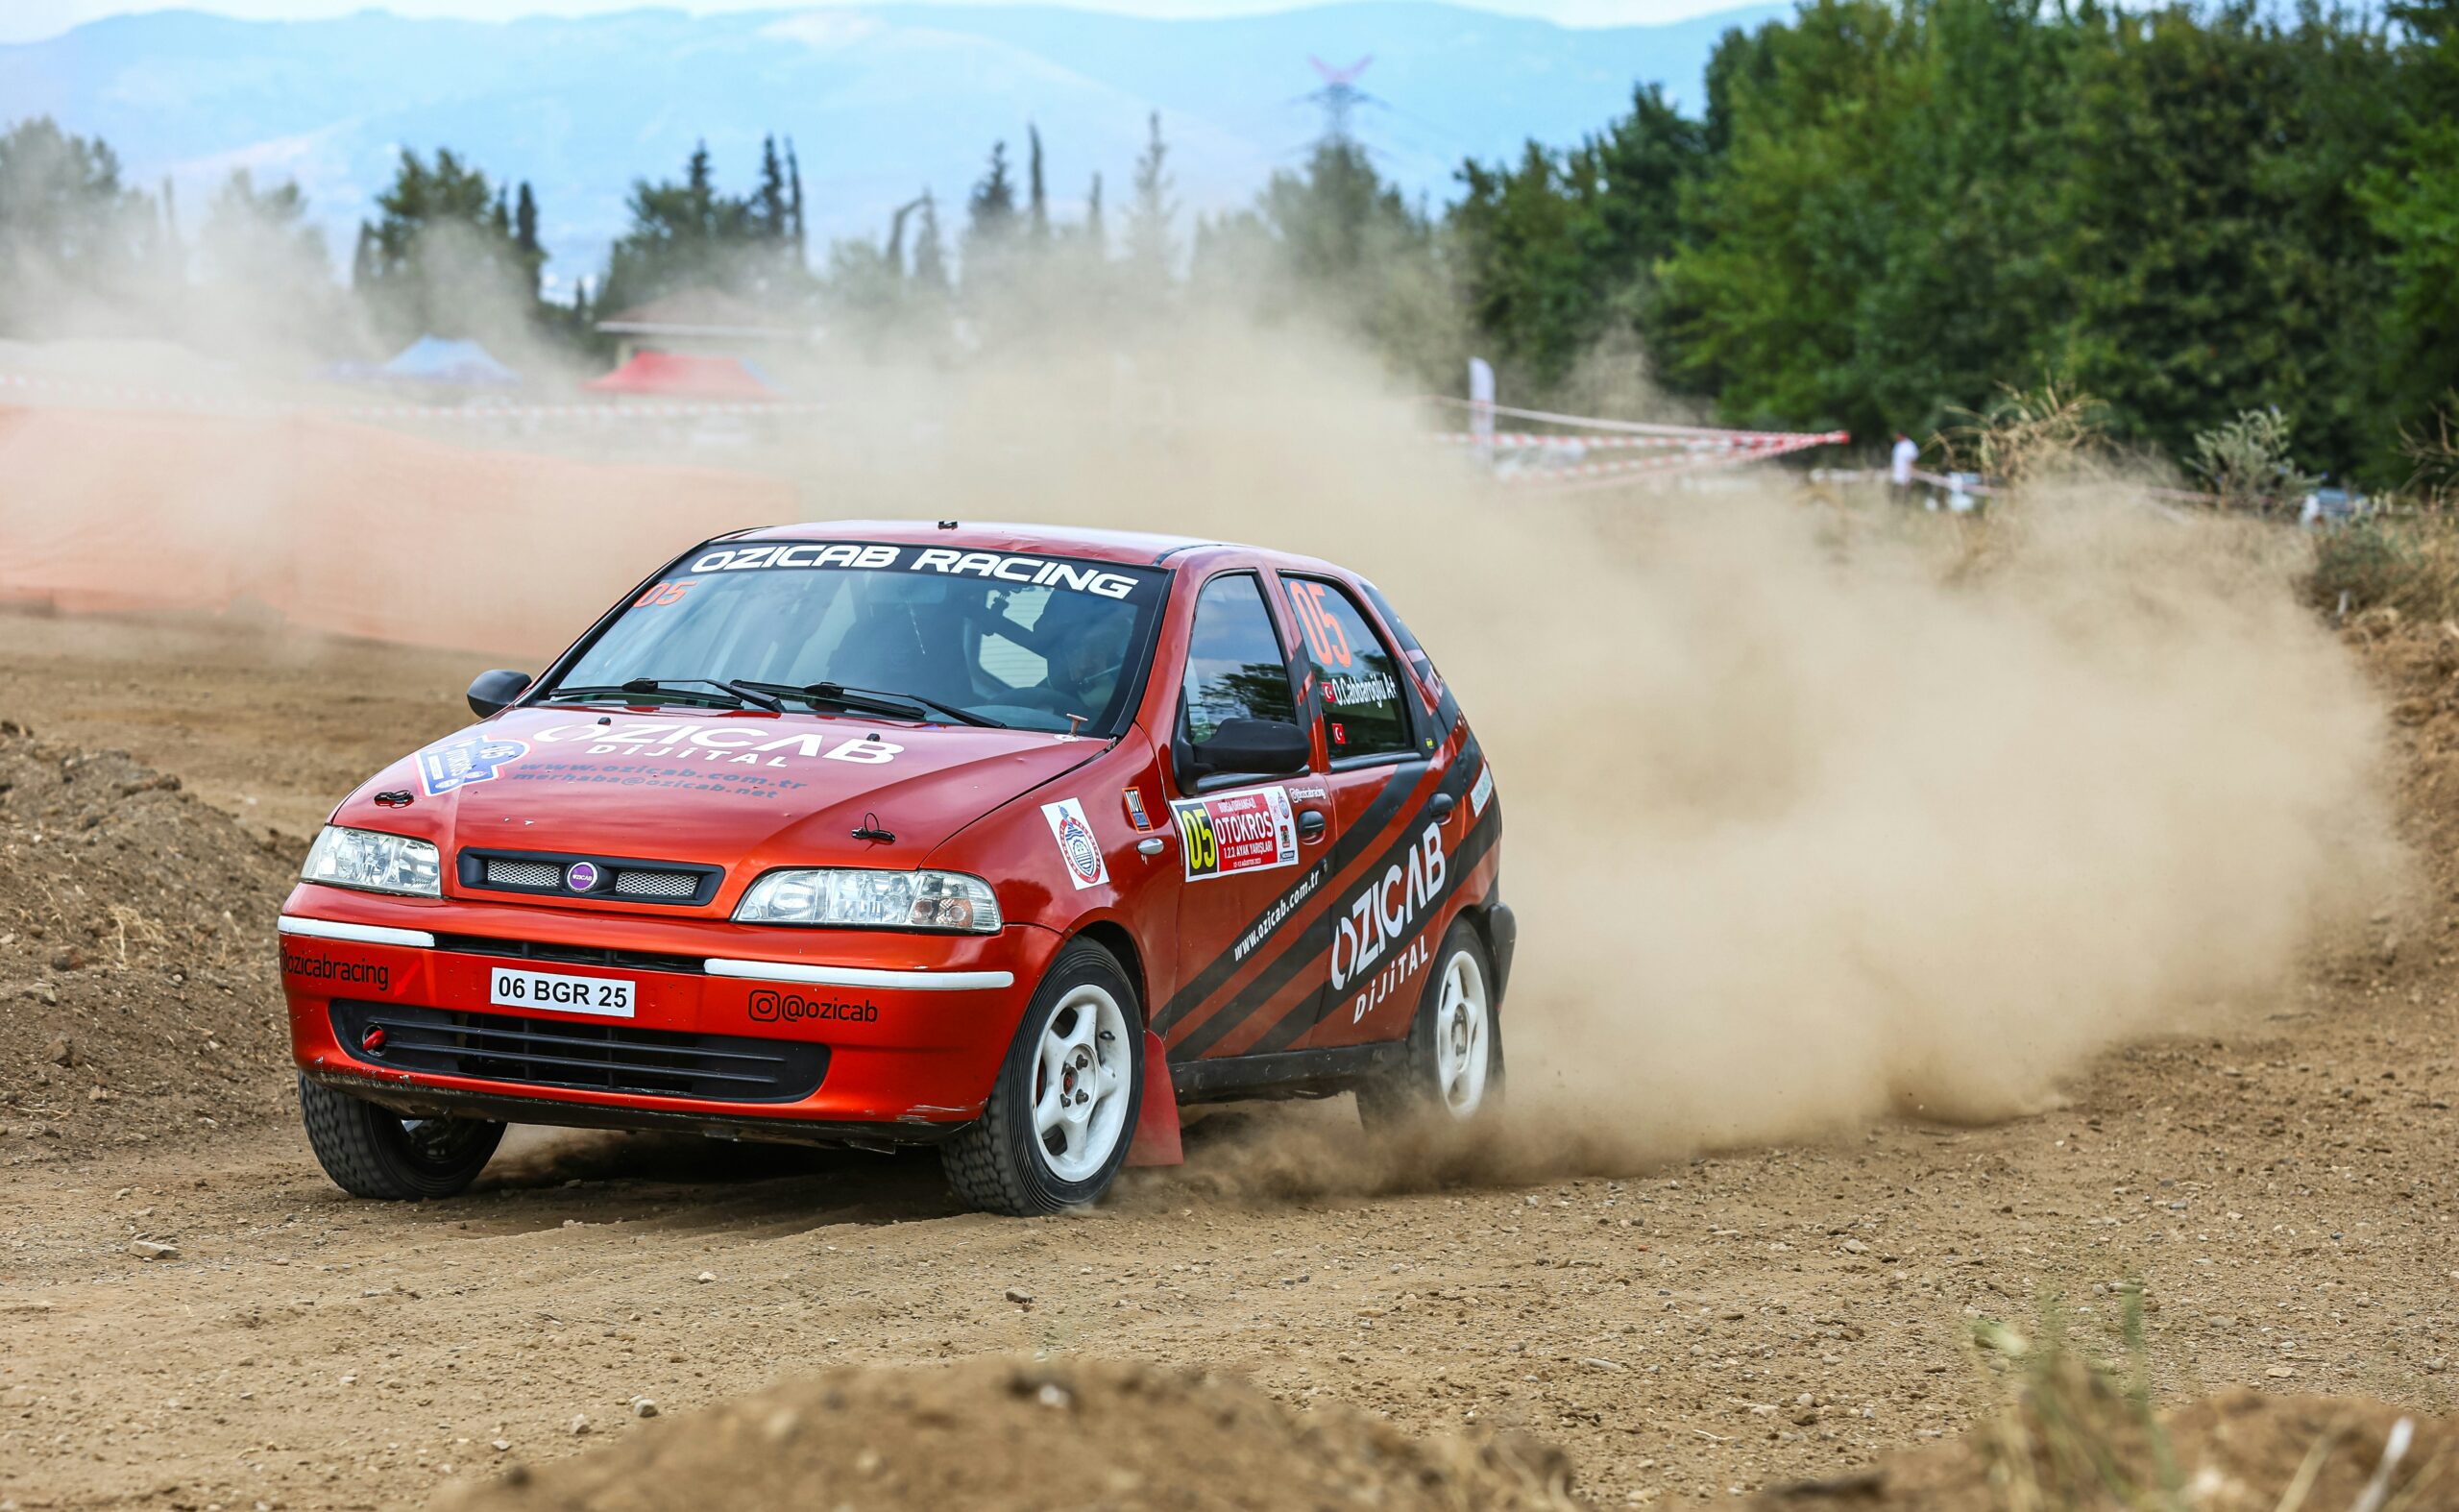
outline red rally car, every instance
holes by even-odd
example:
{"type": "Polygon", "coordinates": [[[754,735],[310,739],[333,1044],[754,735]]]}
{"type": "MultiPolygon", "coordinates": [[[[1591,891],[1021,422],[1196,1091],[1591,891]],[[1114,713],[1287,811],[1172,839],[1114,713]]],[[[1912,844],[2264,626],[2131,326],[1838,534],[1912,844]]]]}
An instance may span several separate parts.
{"type": "Polygon", "coordinates": [[[1497,1019],[1517,930],[1497,892],[1501,807],[1478,743],[1426,654],[1372,583],[1329,564],[1240,546],[1154,536],[940,523],[836,523],[731,533],[693,548],[626,596],[542,674],[484,672],[468,693],[479,722],[380,771],[332,813],[278,925],[304,1123],[318,1159],[340,1186],[367,1198],[435,1198],[468,1186],[511,1121],[877,1146],[934,1142],[959,1197],[1001,1213],[1043,1213],[1097,1200],[1130,1158],[1174,1158],[1181,1101],[1354,1092],[1370,1127],[1416,1117],[1473,1121],[1496,1107],[1504,1072],[1497,1019]]]}

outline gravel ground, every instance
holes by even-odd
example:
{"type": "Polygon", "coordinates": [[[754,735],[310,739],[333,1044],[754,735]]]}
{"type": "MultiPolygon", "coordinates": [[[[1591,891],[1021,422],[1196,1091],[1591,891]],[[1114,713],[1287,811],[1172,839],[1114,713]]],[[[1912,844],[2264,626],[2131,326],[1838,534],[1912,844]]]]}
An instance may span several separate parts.
{"type": "MultiPolygon", "coordinates": [[[[2120,1285],[2141,1283],[2155,1387],[2173,1401],[2223,1388],[2374,1397],[2437,1415],[2452,1410],[2453,1311],[2454,937],[2447,878],[2437,900],[2218,1036],[2143,1044],[2103,1059],[2055,1111],[1985,1129],[1887,1123],[1822,1146],[1724,1152],[1676,1166],[1529,1185],[1305,1198],[1248,1191],[1235,1177],[1252,1148],[1352,1115],[1346,1103],[1228,1110],[1196,1124],[1184,1169],[1133,1173],[1118,1199],[1087,1216],[1017,1223],[953,1212],[933,1160],[520,1131],[477,1192],[416,1208],[348,1202],[316,1170],[274,1085],[234,1100],[254,1112],[207,1129],[186,1117],[139,1145],[114,1139],[107,1102],[64,1113],[68,1137],[29,1134],[23,1077],[0,1127],[0,1503],[18,1507],[387,1507],[643,1430],[636,1398],[673,1414],[837,1365],[913,1364],[1017,1353],[1143,1362],[1239,1376],[1282,1403],[1347,1402],[1414,1433],[1522,1428],[1570,1451],[1580,1494],[1606,1503],[1712,1498],[1844,1471],[1967,1427],[1993,1389],[1963,1343],[1976,1316],[2028,1320],[2055,1293],[2090,1347],[2116,1349],[2120,1285]]],[[[64,746],[123,748],[236,817],[229,843],[302,834],[357,772],[455,722],[453,696],[482,660],[345,646],[271,660],[240,636],[0,621],[0,712],[64,746]],[[136,684],[166,667],[193,724],[160,715],[136,684]]],[[[2424,801],[2452,744],[2443,648],[2392,638],[2374,653],[2387,677],[2423,679],[2398,717],[2424,801]]]]}

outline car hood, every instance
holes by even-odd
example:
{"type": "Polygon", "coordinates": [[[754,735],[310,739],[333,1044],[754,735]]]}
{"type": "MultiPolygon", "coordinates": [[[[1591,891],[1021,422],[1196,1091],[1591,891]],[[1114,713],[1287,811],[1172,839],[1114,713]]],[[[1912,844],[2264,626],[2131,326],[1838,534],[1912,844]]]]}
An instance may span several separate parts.
{"type": "Polygon", "coordinates": [[[994,809],[1091,759],[1107,743],[1042,733],[813,714],[716,711],[624,713],[584,708],[513,709],[420,750],[378,774],[345,802],[334,820],[431,839],[450,852],[470,847],[681,861],[736,869],[742,865],[919,864],[957,831],[994,809]],[[897,838],[891,846],[851,837],[871,819],[897,838]]]}

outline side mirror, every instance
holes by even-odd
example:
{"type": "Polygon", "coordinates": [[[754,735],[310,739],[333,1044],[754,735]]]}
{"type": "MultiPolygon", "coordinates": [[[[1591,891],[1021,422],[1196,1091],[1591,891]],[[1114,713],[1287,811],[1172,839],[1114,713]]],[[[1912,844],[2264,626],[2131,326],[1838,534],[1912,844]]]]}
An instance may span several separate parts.
{"type": "Polygon", "coordinates": [[[532,683],[531,675],[523,671],[498,669],[480,672],[468,688],[467,700],[472,710],[482,719],[492,717],[515,700],[532,683]]]}
{"type": "Polygon", "coordinates": [[[1280,775],[1304,769],[1311,750],[1306,733],[1294,723],[1278,720],[1234,719],[1222,721],[1212,740],[1193,746],[1193,753],[1207,774],[1280,775]]]}

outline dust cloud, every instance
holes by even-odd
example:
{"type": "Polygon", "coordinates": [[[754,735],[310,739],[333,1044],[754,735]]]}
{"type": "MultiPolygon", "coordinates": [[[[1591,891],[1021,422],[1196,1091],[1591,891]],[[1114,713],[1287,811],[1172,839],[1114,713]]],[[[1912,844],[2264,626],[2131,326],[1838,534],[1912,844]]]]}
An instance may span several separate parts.
{"type": "MultiPolygon", "coordinates": [[[[1987,1120],[2043,1107],[2094,1053],[2152,1032],[2219,1025],[2276,1001],[2307,955],[2385,904],[2400,881],[2378,768],[2382,718],[2353,666],[2293,597],[2294,539],[2148,510],[2120,477],[2053,479],[1984,526],[1909,516],[1869,498],[1814,502],[1790,474],[1708,475],[1687,489],[1551,495],[1500,488],[1425,432],[1441,419],[1355,356],[1297,328],[1184,317],[1156,341],[1041,337],[966,361],[796,369],[790,385],[831,403],[695,472],[581,463],[476,469],[442,441],[357,445],[320,427],[281,427],[211,488],[149,490],[152,527],[176,540],[250,512],[241,494],[259,467],[303,500],[349,500],[435,474],[483,530],[389,536],[385,573],[336,564],[330,531],[307,545],[249,534],[280,576],[324,581],[371,617],[400,597],[416,618],[499,646],[508,603],[534,624],[582,625],[642,571],[764,500],[814,520],[876,516],[1075,523],[1208,535],[1319,555],[1363,570],[1392,596],[1457,690],[1497,770],[1506,821],[1502,888],[1523,928],[1507,1011],[1511,1115],[1504,1135],[1469,1158],[1478,1171],[1618,1167],[1742,1142],[1810,1138],[1881,1114],[1987,1120]],[[522,541],[521,550],[473,551],[475,538],[522,541]],[[644,507],[606,506],[624,481],[644,507]]],[[[1442,1153],[1402,1152],[1381,1175],[1357,1171],[1354,1140],[1300,1118],[1282,1145],[1222,1156],[1268,1186],[1423,1178],[1462,1168],[1442,1153]]],[[[672,432],[592,432],[596,457],[672,460],[672,432]]],[[[77,429],[82,456],[127,455],[77,429]]]]}
{"type": "Polygon", "coordinates": [[[2278,1002],[2303,962],[2396,895],[2402,876],[2382,796],[2380,712],[2354,667],[2292,593],[2301,544],[2260,529],[2155,511],[2124,478],[2071,474],[2043,484],[1984,526],[1893,512],[1875,497],[1817,503],[1788,475],[1712,476],[1687,491],[1555,496],[1499,490],[1423,437],[1429,416],[1333,353],[1218,329],[1171,360],[1038,362],[924,389],[939,406],[893,466],[814,514],[874,503],[893,514],[1055,520],[1214,535],[1327,556],[1368,573],[1395,598],[1456,689],[1497,768],[1506,821],[1502,889],[1523,929],[1508,1008],[1511,1125],[1498,1143],[1399,1152],[1387,1170],[1357,1170],[1353,1137],[1303,1119],[1286,1138],[1231,1141],[1231,1183],[1274,1189],[1571,1166],[1597,1170],[1741,1143],[1813,1137],[1883,1114],[1982,1121],[2044,1108],[2091,1055],[2145,1034],[2226,1025],[2278,1002]]]}

